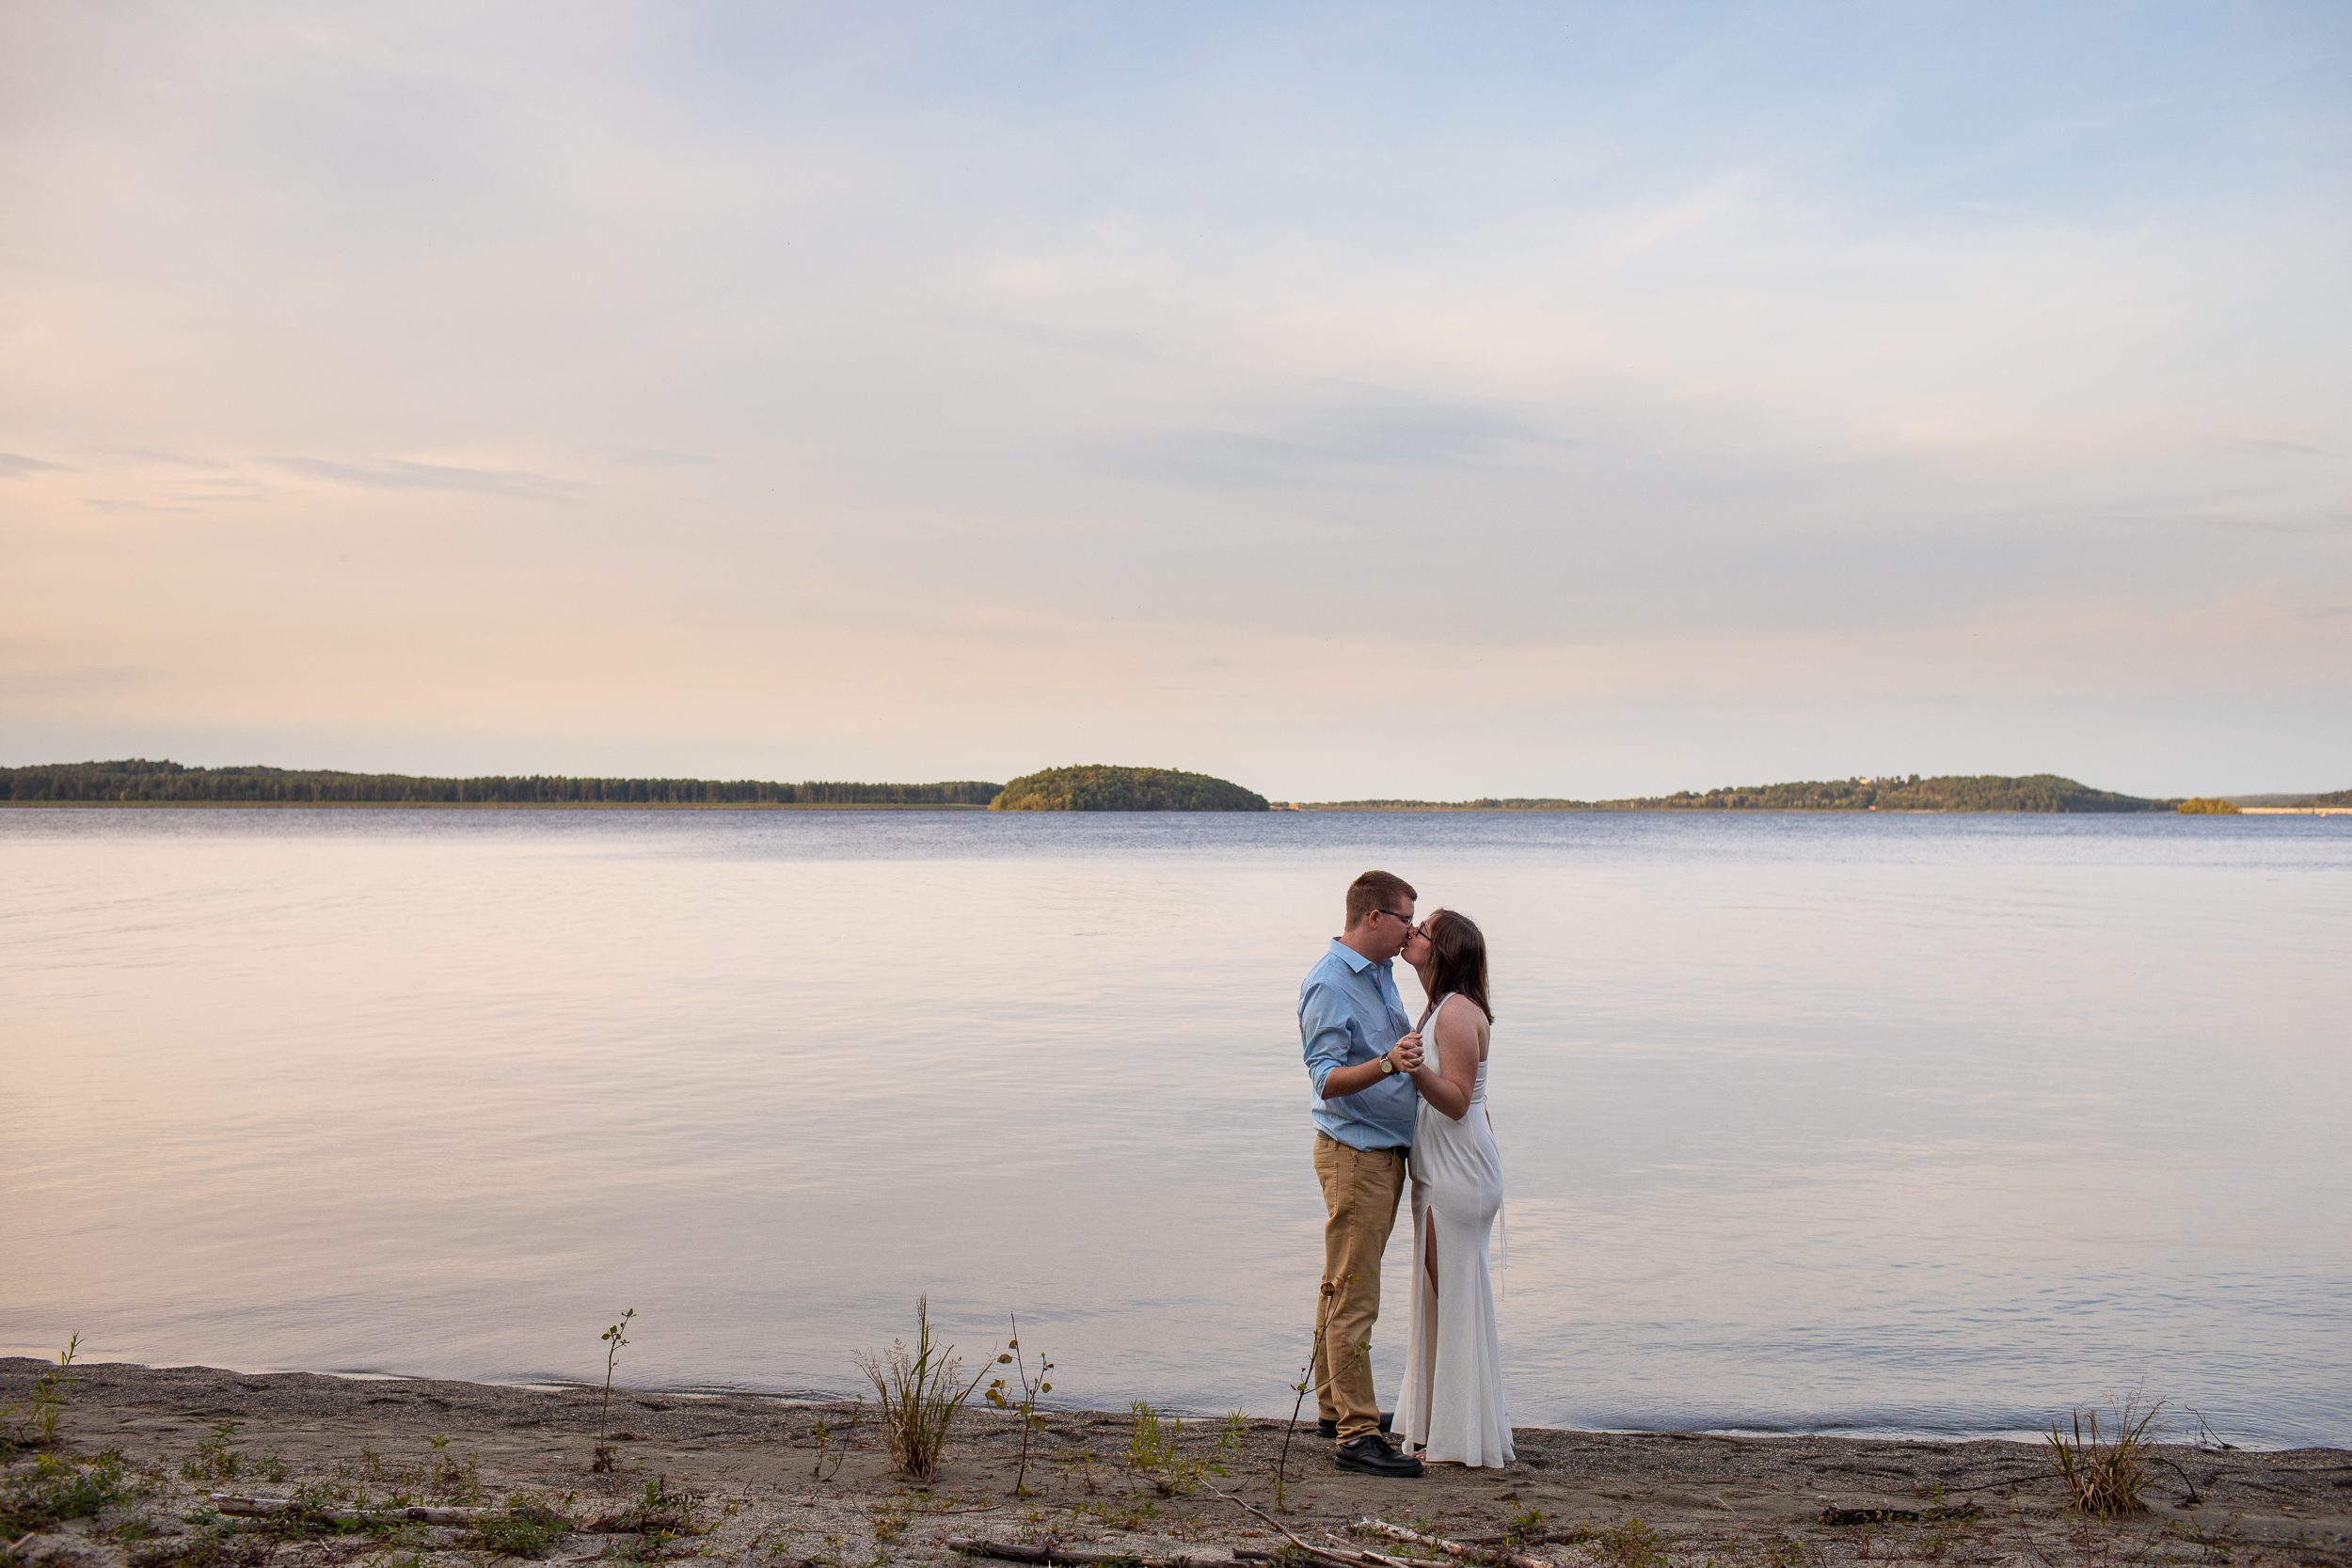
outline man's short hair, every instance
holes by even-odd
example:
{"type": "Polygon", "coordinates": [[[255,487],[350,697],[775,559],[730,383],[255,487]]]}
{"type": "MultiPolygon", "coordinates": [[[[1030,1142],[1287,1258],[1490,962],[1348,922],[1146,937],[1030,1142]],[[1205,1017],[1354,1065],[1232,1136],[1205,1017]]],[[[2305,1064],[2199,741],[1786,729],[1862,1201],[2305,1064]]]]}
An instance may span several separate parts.
{"type": "Polygon", "coordinates": [[[1346,929],[1355,929],[1377,909],[1391,909],[1395,900],[1415,901],[1419,895],[1411,885],[1393,874],[1372,869],[1359,876],[1348,887],[1345,903],[1346,929]]]}

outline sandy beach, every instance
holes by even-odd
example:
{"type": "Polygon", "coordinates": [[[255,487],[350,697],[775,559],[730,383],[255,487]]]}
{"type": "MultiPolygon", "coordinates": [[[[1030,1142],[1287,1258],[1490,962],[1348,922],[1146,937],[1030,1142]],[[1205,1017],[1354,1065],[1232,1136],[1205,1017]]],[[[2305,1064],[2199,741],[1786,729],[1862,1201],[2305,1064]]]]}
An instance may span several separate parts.
{"type": "MultiPolygon", "coordinates": [[[[872,1418],[858,1408],[744,1396],[614,1392],[611,1418],[616,1468],[597,1472],[598,1391],[95,1364],[72,1370],[54,1455],[10,1454],[2,1494],[18,1510],[40,1489],[105,1471],[118,1450],[120,1495],[95,1513],[0,1538],[1,1563],[127,1565],[472,1561],[535,1549],[549,1562],[701,1557],[796,1568],[979,1561],[951,1543],[990,1543],[1077,1562],[1098,1558],[1220,1564],[1291,1547],[1281,1531],[1330,1552],[1432,1558],[1426,1549],[1354,1528],[1368,1517],[1569,1568],[1812,1568],[1884,1560],[2095,1568],[2145,1563],[2352,1563],[2352,1451],[2261,1452],[2169,1446],[2155,1451],[2146,1513],[2110,1524],[2072,1513],[2041,1445],[1519,1431],[1518,1465],[1498,1473],[1438,1467],[1417,1482],[1341,1474],[1308,1425],[1291,1442],[1286,1496],[1278,1506],[1274,1471],[1284,1423],[1186,1419],[1172,1471],[1148,1472],[1131,1459],[1132,1414],[1056,1410],[1032,1442],[1026,1497],[1012,1496],[1021,1429],[1010,1415],[971,1407],[956,1421],[936,1482],[921,1489],[894,1479],[872,1418]],[[223,1493],[350,1513],[389,1501],[463,1509],[547,1508],[571,1528],[488,1535],[468,1514],[331,1526],[222,1514],[210,1499],[223,1493]]],[[[43,1363],[0,1359],[0,1406],[24,1407],[43,1363]]]]}

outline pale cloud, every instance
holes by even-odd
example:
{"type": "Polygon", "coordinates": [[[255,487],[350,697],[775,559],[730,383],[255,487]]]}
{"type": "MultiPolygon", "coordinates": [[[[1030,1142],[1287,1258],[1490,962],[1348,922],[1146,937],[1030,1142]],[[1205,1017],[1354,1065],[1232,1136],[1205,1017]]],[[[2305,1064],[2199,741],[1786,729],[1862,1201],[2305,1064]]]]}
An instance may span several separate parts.
{"type": "Polygon", "coordinates": [[[271,466],[306,478],[366,489],[454,491],[539,500],[566,499],[581,488],[578,484],[541,474],[393,459],[349,461],[283,456],[267,459],[271,466]]]}

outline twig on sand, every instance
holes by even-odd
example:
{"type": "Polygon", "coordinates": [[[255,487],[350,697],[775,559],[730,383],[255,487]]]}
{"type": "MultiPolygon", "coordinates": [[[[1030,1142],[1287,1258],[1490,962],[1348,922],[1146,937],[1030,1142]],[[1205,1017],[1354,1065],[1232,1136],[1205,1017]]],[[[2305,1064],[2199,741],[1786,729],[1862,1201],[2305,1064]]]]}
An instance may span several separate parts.
{"type": "Polygon", "coordinates": [[[946,1544],[950,1549],[962,1554],[1032,1564],[1074,1565],[1120,1564],[1126,1568],[1231,1568],[1232,1558],[1187,1554],[1164,1557],[1139,1557],[1133,1553],[1072,1547],[1051,1543],[1036,1544],[997,1542],[976,1538],[950,1538],[946,1544]]]}
{"type": "MultiPolygon", "coordinates": [[[[1354,1559],[1360,1562],[1378,1565],[1382,1568],[1424,1568],[1423,1564],[1365,1548],[1350,1548],[1354,1559]]],[[[1343,1547],[1348,1547],[1349,1544],[1334,1533],[1327,1532],[1327,1538],[1343,1547]]]]}
{"type": "Polygon", "coordinates": [[[1369,1565],[1384,1565],[1394,1561],[1379,1554],[1362,1551],[1336,1552],[1311,1544],[1264,1512],[1240,1498],[1207,1485],[1204,1490],[1248,1513],[1279,1533],[1298,1550],[1321,1561],[1337,1565],[1341,1568],[1365,1568],[1369,1565]]]}
{"type": "Polygon", "coordinates": [[[2051,1479],[2053,1472],[2045,1469],[2027,1472],[1998,1480],[1963,1486],[1946,1486],[1943,1490],[1946,1495],[1967,1493],[1995,1488],[2031,1481],[2051,1479]]]}
{"type": "Polygon", "coordinates": [[[1502,1563],[1507,1568],[1557,1568],[1547,1560],[1504,1548],[1472,1544],[1429,1535],[1381,1520],[1367,1517],[1359,1521],[1354,1528],[1384,1535],[1391,1539],[1438,1550],[1458,1560],[1485,1563],[1502,1563]]]}
{"type": "Polygon", "coordinates": [[[502,1512],[493,1508],[405,1506],[363,1510],[322,1510],[293,1500],[228,1494],[210,1494],[207,1499],[218,1513],[236,1516],[265,1517],[291,1513],[325,1522],[348,1525],[366,1525],[389,1522],[409,1522],[440,1525],[466,1525],[502,1512]]]}

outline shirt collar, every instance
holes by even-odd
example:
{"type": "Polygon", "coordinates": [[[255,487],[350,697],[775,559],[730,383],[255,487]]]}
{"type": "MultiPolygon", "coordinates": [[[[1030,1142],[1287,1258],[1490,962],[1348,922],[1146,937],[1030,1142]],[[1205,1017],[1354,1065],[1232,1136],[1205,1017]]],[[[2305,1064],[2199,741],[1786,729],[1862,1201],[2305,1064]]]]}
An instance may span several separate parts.
{"type": "Polygon", "coordinates": [[[1330,942],[1331,952],[1337,956],[1355,973],[1360,974],[1375,969],[1386,970],[1389,966],[1382,964],[1377,965],[1338,938],[1333,938],[1330,942]]]}

